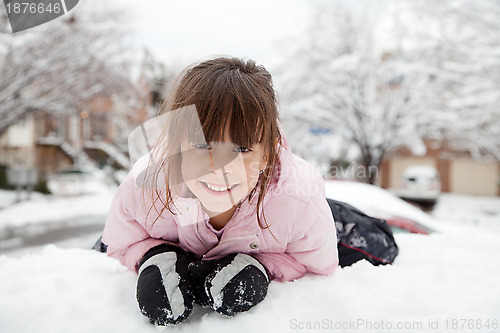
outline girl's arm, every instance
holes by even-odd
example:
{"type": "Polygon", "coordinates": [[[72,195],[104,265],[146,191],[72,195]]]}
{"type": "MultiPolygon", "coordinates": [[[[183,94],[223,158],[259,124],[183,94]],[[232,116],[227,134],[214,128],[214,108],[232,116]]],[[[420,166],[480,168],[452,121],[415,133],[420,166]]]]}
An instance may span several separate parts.
{"type": "Polygon", "coordinates": [[[285,253],[262,253],[254,255],[258,260],[265,265],[274,280],[283,281],[288,281],[299,278],[308,272],[323,275],[328,275],[334,272],[338,264],[337,238],[335,226],[332,214],[325,198],[321,196],[317,196],[307,204],[303,215],[294,222],[295,226],[294,239],[288,243],[287,248],[285,253]]]}
{"type": "Polygon", "coordinates": [[[137,271],[139,262],[146,252],[150,249],[167,241],[154,238],[145,230],[144,224],[146,217],[139,213],[142,202],[141,196],[143,195],[142,189],[137,187],[132,172],[130,172],[126,179],[120,186],[112,202],[103,233],[103,243],[108,244],[107,254],[111,257],[118,259],[124,265],[132,270],[137,271]],[[144,222],[139,224],[138,219],[144,222]]]}

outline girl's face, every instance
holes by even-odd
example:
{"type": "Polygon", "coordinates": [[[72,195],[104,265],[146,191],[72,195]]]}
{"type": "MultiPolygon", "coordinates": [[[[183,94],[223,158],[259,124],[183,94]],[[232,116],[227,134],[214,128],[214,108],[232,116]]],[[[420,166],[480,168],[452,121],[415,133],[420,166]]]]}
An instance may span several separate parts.
{"type": "Polygon", "coordinates": [[[227,211],[247,197],[258,182],[260,171],[264,169],[266,165],[265,150],[262,144],[257,144],[252,147],[242,147],[227,141],[221,142],[204,143],[186,142],[182,145],[182,174],[185,184],[190,190],[201,202],[206,212],[212,217],[227,211]]]}

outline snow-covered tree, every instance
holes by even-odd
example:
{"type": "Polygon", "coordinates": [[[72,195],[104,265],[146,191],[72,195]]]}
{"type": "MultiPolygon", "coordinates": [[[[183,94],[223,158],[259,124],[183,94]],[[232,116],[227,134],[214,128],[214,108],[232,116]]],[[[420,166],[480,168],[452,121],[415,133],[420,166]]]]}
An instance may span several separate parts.
{"type": "Polygon", "coordinates": [[[410,7],[415,15],[426,20],[422,28],[413,27],[416,44],[422,46],[414,51],[421,58],[426,60],[427,71],[431,79],[428,83],[436,93],[431,99],[433,112],[421,125],[421,131],[424,135],[447,140],[454,148],[471,152],[475,156],[493,156],[500,161],[500,87],[500,0],[486,0],[470,1],[458,0],[456,1],[431,1],[415,2],[410,7]]]}
{"type": "Polygon", "coordinates": [[[38,110],[57,113],[76,112],[83,103],[95,96],[104,95],[110,96],[114,92],[132,92],[126,55],[121,42],[123,36],[113,18],[115,13],[101,13],[83,8],[77,10],[52,22],[12,35],[3,6],[0,7],[0,135],[13,124],[31,112],[38,110]]]}
{"type": "MultiPolygon", "coordinates": [[[[498,0],[458,1],[404,1],[388,0],[369,9],[340,0],[321,4],[306,39],[299,42],[297,52],[290,57],[280,79],[286,89],[281,93],[283,104],[288,108],[287,123],[300,122],[325,127],[356,146],[362,163],[366,166],[378,166],[385,154],[398,146],[406,146],[418,153],[424,153],[421,137],[445,140],[451,148],[469,151],[475,156],[493,156],[500,160],[500,95],[500,4],[498,0]]],[[[292,137],[298,152],[307,151],[310,140],[292,137]]]]}
{"type": "MultiPolygon", "coordinates": [[[[297,51],[293,58],[294,67],[290,68],[283,98],[289,109],[288,122],[298,121],[327,128],[357,148],[362,165],[367,168],[378,167],[387,151],[395,147],[403,145],[410,145],[417,140],[414,117],[418,110],[422,107],[419,96],[425,87],[407,60],[384,50],[381,39],[380,22],[381,18],[377,13],[365,12],[359,8],[336,2],[325,4],[318,9],[307,39],[297,51]]],[[[366,181],[375,182],[376,173],[369,173],[366,181]]]]}

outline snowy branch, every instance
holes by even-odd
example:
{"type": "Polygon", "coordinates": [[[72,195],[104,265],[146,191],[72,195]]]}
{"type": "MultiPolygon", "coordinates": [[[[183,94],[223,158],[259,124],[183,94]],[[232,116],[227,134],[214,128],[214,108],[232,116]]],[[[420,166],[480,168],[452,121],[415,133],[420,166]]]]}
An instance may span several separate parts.
{"type": "Polygon", "coordinates": [[[97,95],[110,95],[115,92],[132,90],[127,69],[128,65],[121,45],[119,32],[112,29],[102,29],[104,24],[109,25],[109,12],[104,22],[91,12],[79,11],[70,17],[14,35],[0,31],[0,38],[6,41],[5,47],[0,49],[0,135],[13,124],[31,112],[38,110],[56,113],[65,113],[78,111],[84,102],[97,95]]]}

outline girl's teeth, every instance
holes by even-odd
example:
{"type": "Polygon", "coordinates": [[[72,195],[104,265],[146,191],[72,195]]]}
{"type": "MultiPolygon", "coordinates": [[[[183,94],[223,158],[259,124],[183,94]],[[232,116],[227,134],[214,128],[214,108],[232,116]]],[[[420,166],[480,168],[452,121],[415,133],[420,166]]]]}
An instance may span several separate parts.
{"type": "Polygon", "coordinates": [[[225,186],[223,187],[211,185],[207,183],[204,182],[205,185],[210,189],[216,191],[226,191],[232,188],[234,186],[228,186],[230,187],[225,186]]]}

